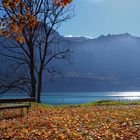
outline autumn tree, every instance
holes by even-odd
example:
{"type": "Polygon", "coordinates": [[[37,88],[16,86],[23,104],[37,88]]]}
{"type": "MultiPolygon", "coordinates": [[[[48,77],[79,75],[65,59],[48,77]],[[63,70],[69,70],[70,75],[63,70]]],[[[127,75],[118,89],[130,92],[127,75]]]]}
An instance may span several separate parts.
{"type": "MultiPolygon", "coordinates": [[[[66,21],[71,18],[71,11],[70,4],[71,0],[3,0],[1,8],[3,10],[2,15],[0,19],[0,24],[1,28],[0,33],[2,36],[6,36],[8,40],[12,40],[14,43],[14,45],[4,46],[2,44],[0,55],[12,59],[16,62],[15,64],[18,70],[18,68],[26,67],[26,73],[24,70],[22,77],[18,76],[16,80],[10,83],[11,85],[7,85],[1,84],[1,89],[5,87],[9,89],[12,87],[13,90],[15,88],[22,89],[27,92],[33,97],[37,97],[37,102],[40,102],[40,98],[42,89],[42,82],[43,72],[46,70],[51,73],[47,66],[51,60],[56,59],[64,59],[68,56],[69,50],[67,49],[63,50],[56,48],[56,46],[51,44],[56,42],[54,33],[58,28],[63,21],[66,21]],[[19,87],[19,83],[22,82],[19,87]],[[13,86],[12,83],[16,83],[13,86]]],[[[20,69],[19,72],[20,74],[20,69]]]]}

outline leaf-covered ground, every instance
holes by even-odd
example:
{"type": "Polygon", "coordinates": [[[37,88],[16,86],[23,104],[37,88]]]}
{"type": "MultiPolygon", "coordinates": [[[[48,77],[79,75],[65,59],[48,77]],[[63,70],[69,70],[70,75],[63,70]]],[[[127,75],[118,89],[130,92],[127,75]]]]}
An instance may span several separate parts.
{"type": "Polygon", "coordinates": [[[74,106],[48,107],[40,105],[33,105],[28,114],[25,112],[23,116],[20,116],[20,111],[19,109],[0,111],[0,139],[23,140],[21,139],[30,140],[60,140],[64,139],[73,140],[101,140],[99,139],[106,140],[140,140],[140,105],[132,105],[110,106],[91,106],[93,105],[87,106],[74,106]]]}

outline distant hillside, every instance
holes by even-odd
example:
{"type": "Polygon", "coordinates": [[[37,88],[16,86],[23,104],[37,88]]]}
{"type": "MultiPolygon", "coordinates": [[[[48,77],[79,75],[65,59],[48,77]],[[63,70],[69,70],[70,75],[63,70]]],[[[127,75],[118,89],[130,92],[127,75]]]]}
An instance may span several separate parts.
{"type": "MultiPolygon", "coordinates": [[[[71,58],[71,63],[60,61],[56,61],[51,63],[52,67],[53,65],[57,68],[62,71],[64,77],[56,76],[53,81],[53,82],[47,78],[46,74],[44,75],[43,92],[79,92],[108,91],[140,91],[140,37],[136,37],[131,35],[127,33],[123,34],[113,35],[110,34],[106,36],[102,35],[100,37],[93,39],[86,37],[68,37],[60,36],[57,32],[56,34],[60,41],[62,46],[70,48],[73,52],[71,58]]],[[[4,40],[0,37],[0,42],[4,40]]]]}
{"type": "Polygon", "coordinates": [[[50,82],[46,83],[49,92],[78,92],[85,91],[83,92],[94,91],[136,91],[140,90],[140,37],[136,37],[126,33],[124,34],[112,35],[110,34],[106,36],[102,35],[96,39],[92,39],[84,37],[63,37],[64,45],[69,47],[73,50],[72,59],[72,64],[63,63],[65,64],[59,64],[60,69],[63,71],[64,78],[55,78],[54,82],[50,82]]]}

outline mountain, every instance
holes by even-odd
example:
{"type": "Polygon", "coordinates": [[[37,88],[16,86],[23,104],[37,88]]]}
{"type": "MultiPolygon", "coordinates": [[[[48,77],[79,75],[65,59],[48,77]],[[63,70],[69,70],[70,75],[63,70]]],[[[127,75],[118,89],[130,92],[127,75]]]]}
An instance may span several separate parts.
{"type": "Polygon", "coordinates": [[[98,38],[92,39],[85,37],[62,37],[64,45],[72,49],[73,52],[72,57],[71,64],[63,63],[58,63],[58,67],[63,71],[63,77],[56,77],[53,82],[47,81],[46,86],[47,84],[47,92],[82,92],[105,91],[140,91],[140,37],[135,37],[130,34],[126,33],[122,34],[113,35],[109,34],[106,36],[102,35],[98,38]]]}
{"type": "MultiPolygon", "coordinates": [[[[43,88],[43,92],[94,92],[101,91],[99,92],[106,91],[140,91],[140,37],[133,36],[128,33],[112,35],[113,34],[103,35],[99,36],[99,37],[94,39],[89,37],[83,37],[61,36],[57,31],[55,34],[59,40],[61,40],[60,45],[71,49],[73,53],[72,52],[70,63],[62,61],[55,61],[50,64],[54,66],[62,72],[63,76],[55,76],[52,82],[45,73],[44,77],[43,88]]],[[[0,42],[4,40],[4,38],[0,36],[0,42]]],[[[1,61],[0,63],[4,62],[1,61]]],[[[0,68],[1,70],[3,67],[0,68]]]]}

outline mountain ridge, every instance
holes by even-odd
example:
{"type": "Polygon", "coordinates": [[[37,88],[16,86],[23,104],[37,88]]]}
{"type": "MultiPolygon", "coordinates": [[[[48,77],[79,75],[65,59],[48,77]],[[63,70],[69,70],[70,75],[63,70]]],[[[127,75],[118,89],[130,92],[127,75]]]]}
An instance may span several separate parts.
{"type": "Polygon", "coordinates": [[[89,40],[93,40],[101,38],[105,38],[118,37],[133,37],[140,38],[139,36],[136,36],[129,33],[113,34],[108,33],[107,35],[103,35],[103,34],[99,36],[94,38],[90,36],[74,36],[70,35],[62,36],[67,39],[72,39],[76,38],[79,39],[77,38],[82,39],[83,39],[87,40],[85,39],[89,40]]]}

